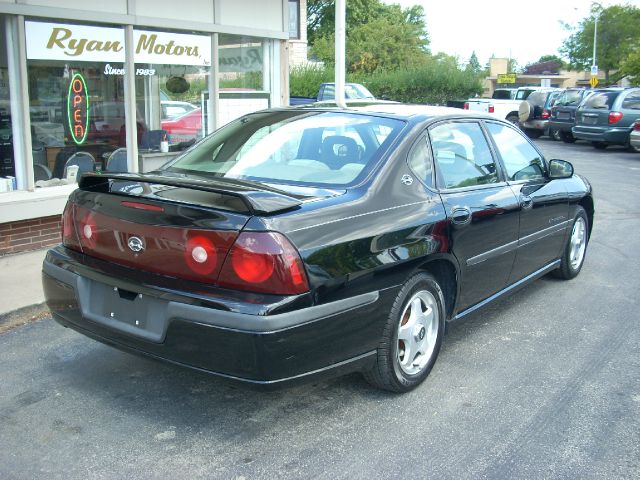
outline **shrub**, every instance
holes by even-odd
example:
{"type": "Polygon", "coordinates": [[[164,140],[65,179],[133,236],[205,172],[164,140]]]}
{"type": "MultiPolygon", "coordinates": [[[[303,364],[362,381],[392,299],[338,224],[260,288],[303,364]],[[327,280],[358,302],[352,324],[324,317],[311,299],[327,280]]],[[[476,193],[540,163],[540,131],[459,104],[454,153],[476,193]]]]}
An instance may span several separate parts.
{"type": "MultiPolygon", "coordinates": [[[[472,72],[461,70],[450,64],[433,60],[409,69],[390,71],[379,70],[370,74],[360,73],[347,73],[347,81],[364,84],[376,97],[408,103],[431,104],[445,105],[447,101],[466,99],[482,92],[481,80],[472,72]]],[[[322,82],[334,82],[334,70],[330,67],[310,67],[294,67],[290,73],[290,96],[314,97],[317,93],[322,82]]]]}

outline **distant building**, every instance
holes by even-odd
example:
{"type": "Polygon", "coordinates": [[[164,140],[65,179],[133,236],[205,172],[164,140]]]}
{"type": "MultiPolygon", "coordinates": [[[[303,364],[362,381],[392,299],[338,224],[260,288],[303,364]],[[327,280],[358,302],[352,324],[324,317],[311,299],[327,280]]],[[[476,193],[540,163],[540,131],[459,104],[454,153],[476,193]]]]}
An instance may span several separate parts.
{"type": "MultiPolygon", "coordinates": [[[[489,63],[490,69],[490,74],[484,81],[484,96],[490,97],[497,87],[514,87],[540,85],[563,88],[577,87],[589,87],[590,71],[585,71],[581,72],[568,70],[560,70],[556,73],[549,72],[525,74],[516,74],[516,83],[499,83],[499,75],[508,73],[508,66],[509,60],[506,58],[491,58],[489,63]]],[[[599,81],[603,81],[605,77],[604,72],[599,73],[599,81]]],[[[622,86],[629,86],[625,78],[621,83],[622,86]]]]}
{"type": "Polygon", "coordinates": [[[308,64],[307,55],[308,46],[307,35],[307,0],[288,0],[289,10],[289,30],[288,53],[289,67],[308,64]]]}

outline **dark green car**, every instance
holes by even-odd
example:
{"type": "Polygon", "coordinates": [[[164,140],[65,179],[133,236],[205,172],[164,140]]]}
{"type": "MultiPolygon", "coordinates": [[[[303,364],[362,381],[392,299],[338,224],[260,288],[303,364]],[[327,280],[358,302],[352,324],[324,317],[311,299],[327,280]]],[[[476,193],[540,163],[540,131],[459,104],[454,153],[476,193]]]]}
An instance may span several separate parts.
{"type": "Polygon", "coordinates": [[[595,93],[586,99],[576,112],[576,123],[572,130],[573,136],[578,139],[590,141],[595,148],[604,149],[609,145],[617,145],[630,146],[630,135],[634,122],[640,118],[640,88],[615,89],[595,93]]]}

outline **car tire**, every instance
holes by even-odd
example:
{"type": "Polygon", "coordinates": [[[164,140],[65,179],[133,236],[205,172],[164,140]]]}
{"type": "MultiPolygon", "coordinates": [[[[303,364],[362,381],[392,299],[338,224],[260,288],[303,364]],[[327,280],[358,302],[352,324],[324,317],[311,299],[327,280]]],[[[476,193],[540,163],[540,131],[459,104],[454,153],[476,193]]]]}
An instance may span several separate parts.
{"type": "Polygon", "coordinates": [[[589,237],[589,222],[588,217],[583,207],[578,206],[569,237],[568,238],[561,259],[561,263],[558,269],[554,271],[555,276],[567,280],[574,278],[579,274],[584,263],[589,237]]]}
{"type": "Polygon", "coordinates": [[[631,144],[631,140],[629,139],[627,143],[627,150],[632,153],[640,153],[640,147],[636,147],[631,144]]]}
{"type": "Polygon", "coordinates": [[[539,130],[530,129],[526,129],[525,132],[530,138],[535,139],[539,138],[542,136],[543,132],[539,130]]]}
{"type": "Polygon", "coordinates": [[[384,390],[399,393],[407,392],[419,385],[427,377],[434,365],[442,343],[445,327],[446,314],[443,292],[434,277],[427,273],[419,273],[408,279],[397,294],[386,322],[376,354],[376,363],[372,368],[364,373],[364,377],[371,385],[384,390]]]}
{"type": "Polygon", "coordinates": [[[575,143],[577,139],[575,138],[571,132],[564,131],[560,133],[560,134],[562,141],[566,143],[575,143]]]}
{"type": "Polygon", "coordinates": [[[507,121],[518,127],[520,127],[518,114],[514,113],[510,113],[506,118],[507,121]]]}
{"type": "Polygon", "coordinates": [[[593,147],[599,150],[603,150],[607,148],[608,144],[604,142],[597,141],[593,141],[592,144],[593,147]]]}

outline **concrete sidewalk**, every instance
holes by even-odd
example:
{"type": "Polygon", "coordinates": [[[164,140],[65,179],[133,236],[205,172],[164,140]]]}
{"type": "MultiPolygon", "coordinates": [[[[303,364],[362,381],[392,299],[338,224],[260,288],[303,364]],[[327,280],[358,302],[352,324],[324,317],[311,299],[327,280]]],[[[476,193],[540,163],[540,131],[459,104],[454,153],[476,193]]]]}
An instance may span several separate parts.
{"type": "Polygon", "coordinates": [[[24,308],[44,303],[44,296],[41,279],[42,263],[48,248],[30,252],[6,255],[0,258],[0,316],[24,308]]]}

